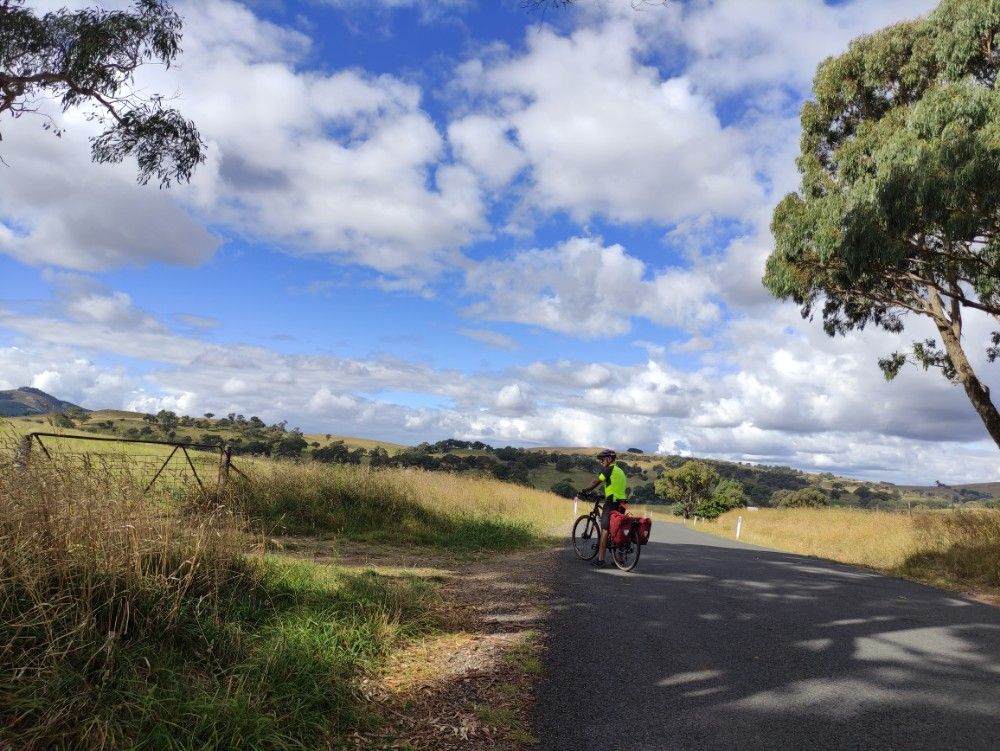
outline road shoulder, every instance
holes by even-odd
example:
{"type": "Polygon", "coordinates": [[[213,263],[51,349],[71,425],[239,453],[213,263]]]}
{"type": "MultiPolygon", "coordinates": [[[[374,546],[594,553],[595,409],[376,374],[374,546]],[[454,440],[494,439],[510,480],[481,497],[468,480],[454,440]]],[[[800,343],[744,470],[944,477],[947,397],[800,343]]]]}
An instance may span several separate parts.
{"type": "Polygon", "coordinates": [[[417,576],[437,583],[440,599],[437,609],[443,627],[433,635],[408,643],[387,657],[383,671],[364,677],[359,687],[374,714],[382,718],[377,732],[352,733],[348,738],[355,749],[474,750],[485,749],[519,751],[537,747],[530,728],[536,687],[541,673],[540,653],[543,646],[559,547],[554,544],[543,549],[511,554],[473,562],[460,562],[439,554],[352,544],[338,545],[310,538],[283,538],[279,543],[287,555],[345,568],[374,569],[385,575],[417,576]]]}

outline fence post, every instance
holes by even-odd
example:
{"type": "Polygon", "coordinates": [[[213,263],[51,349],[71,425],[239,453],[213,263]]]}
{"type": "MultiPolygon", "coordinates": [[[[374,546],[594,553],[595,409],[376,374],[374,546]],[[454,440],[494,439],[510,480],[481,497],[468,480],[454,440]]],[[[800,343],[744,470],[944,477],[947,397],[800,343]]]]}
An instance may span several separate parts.
{"type": "Polygon", "coordinates": [[[32,439],[32,435],[26,435],[21,437],[15,450],[14,465],[16,470],[25,470],[29,464],[31,451],[32,439]]]}
{"type": "Polygon", "coordinates": [[[220,449],[220,460],[218,478],[217,493],[221,494],[224,490],[227,483],[231,461],[232,450],[231,446],[226,446],[220,449]]]}

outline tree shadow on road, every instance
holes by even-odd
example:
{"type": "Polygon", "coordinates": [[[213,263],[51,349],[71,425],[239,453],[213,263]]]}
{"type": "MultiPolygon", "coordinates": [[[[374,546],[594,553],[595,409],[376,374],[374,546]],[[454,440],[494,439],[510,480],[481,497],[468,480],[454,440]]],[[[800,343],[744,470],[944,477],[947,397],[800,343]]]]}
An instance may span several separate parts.
{"type": "Polygon", "coordinates": [[[691,534],[692,544],[649,543],[636,571],[626,576],[584,569],[568,557],[561,561],[566,570],[550,624],[550,640],[536,714],[541,741],[559,737],[558,748],[618,748],[622,710],[638,718],[629,748],[891,748],[997,748],[1000,744],[1000,611],[925,586],[803,556],[706,541],[691,534]]]}

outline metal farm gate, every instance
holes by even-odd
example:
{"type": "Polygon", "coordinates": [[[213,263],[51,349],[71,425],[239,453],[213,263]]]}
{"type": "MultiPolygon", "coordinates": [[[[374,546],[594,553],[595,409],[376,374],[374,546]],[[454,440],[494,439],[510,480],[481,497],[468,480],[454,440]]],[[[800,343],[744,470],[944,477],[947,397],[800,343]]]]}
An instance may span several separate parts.
{"type": "Polygon", "coordinates": [[[196,483],[202,490],[214,479],[216,492],[221,492],[226,486],[231,470],[245,476],[232,462],[232,447],[178,442],[33,432],[23,436],[17,444],[14,461],[15,468],[26,468],[38,452],[33,449],[36,444],[47,461],[66,467],[77,467],[89,470],[99,469],[106,472],[119,472],[144,479],[148,477],[143,493],[148,492],[157,481],[178,485],[196,483]],[[77,441],[119,445],[122,450],[78,450],[77,441]],[[51,443],[48,447],[43,438],[51,443]]]}

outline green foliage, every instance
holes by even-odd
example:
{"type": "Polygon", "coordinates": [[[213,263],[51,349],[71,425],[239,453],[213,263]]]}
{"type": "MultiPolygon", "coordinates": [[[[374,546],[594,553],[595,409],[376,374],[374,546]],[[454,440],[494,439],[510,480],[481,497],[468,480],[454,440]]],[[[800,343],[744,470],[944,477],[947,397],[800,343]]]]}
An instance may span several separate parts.
{"type": "Polygon", "coordinates": [[[374,446],[369,452],[369,466],[373,468],[389,465],[389,456],[387,451],[381,446],[374,446]]]}
{"type": "Polygon", "coordinates": [[[647,483],[641,483],[632,487],[631,500],[635,502],[641,501],[649,503],[655,503],[660,500],[656,494],[655,485],[652,481],[647,483]]]}
{"type": "Polygon", "coordinates": [[[554,484],[550,488],[551,492],[566,498],[571,498],[577,493],[577,488],[570,479],[566,478],[554,484]]]}
{"type": "Polygon", "coordinates": [[[558,472],[569,472],[574,468],[575,464],[573,458],[568,455],[558,455],[555,460],[554,464],[555,468],[558,472]]]}
{"type": "MultiPolygon", "coordinates": [[[[177,181],[188,181],[197,165],[205,160],[205,147],[194,124],[175,110],[163,106],[163,97],[154,94],[144,98],[131,88],[136,69],[154,60],[168,68],[180,52],[181,19],[164,0],[136,0],[131,10],[82,9],[74,11],[60,9],[38,16],[20,0],[0,1],[0,115],[7,111],[15,118],[35,111],[35,103],[40,96],[58,98],[64,111],[88,104],[95,105],[91,117],[101,120],[108,127],[92,140],[92,159],[102,163],[117,163],[134,156],[138,165],[138,180],[143,185],[154,177],[163,187],[177,181]]],[[[47,119],[42,127],[58,132],[47,119]]]]}
{"type": "Polygon", "coordinates": [[[665,472],[662,477],[655,482],[656,491],[661,496],[670,498],[681,504],[683,516],[688,519],[699,504],[709,499],[712,490],[719,481],[719,474],[704,462],[692,460],[675,469],[665,472]]]}
{"type": "Polygon", "coordinates": [[[312,458],[317,461],[324,462],[331,462],[349,464],[359,464],[366,453],[364,449],[360,449],[352,450],[347,447],[343,440],[337,440],[326,446],[320,448],[316,448],[312,453],[312,458]]]}
{"type": "Polygon", "coordinates": [[[308,446],[308,443],[300,432],[296,431],[291,431],[280,439],[274,448],[274,455],[279,457],[288,458],[292,458],[300,456],[301,452],[308,446]]]}
{"type": "Polygon", "coordinates": [[[251,473],[248,479],[240,478],[233,482],[234,503],[254,521],[261,523],[269,534],[312,534],[335,533],[356,541],[434,547],[458,554],[515,550],[534,544],[537,533],[527,524],[494,517],[448,515],[430,510],[393,484],[381,480],[378,473],[363,472],[365,479],[359,479],[358,470],[346,469],[342,472],[316,467],[316,471],[262,475],[251,473]]]}
{"type": "Polygon", "coordinates": [[[1000,92],[995,88],[1000,57],[1000,3],[995,0],[945,0],[927,19],[899,24],[853,41],[847,52],[820,64],[814,83],[814,99],[802,107],[801,192],[790,194],[775,207],[772,226],[776,247],[767,261],[764,283],[775,296],[797,302],[806,318],[820,311],[825,331],[832,336],[870,325],[901,333],[906,314],[930,317],[940,334],[941,346],[933,339],[915,343],[909,352],[897,352],[879,361],[885,376],[891,380],[908,361],[939,369],[950,379],[961,382],[992,437],[1000,444],[1000,417],[962,349],[963,314],[1000,314],[1000,92]]]}
{"type": "Polygon", "coordinates": [[[779,490],[774,493],[771,500],[772,505],[785,508],[815,508],[827,506],[829,502],[828,496],[820,489],[813,486],[796,490],[779,490]]]}
{"type": "MultiPolygon", "coordinates": [[[[79,642],[79,659],[65,659],[57,666],[23,671],[17,681],[3,685],[5,698],[0,716],[6,729],[4,737],[19,747],[54,748],[88,748],[98,736],[112,747],[194,749],[325,747],[349,728],[370,726],[375,719],[353,686],[361,672],[375,668],[396,642],[435,627],[428,609],[432,594],[425,583],[414,579],[391,579],[374,574],[336,575],[308,565],[251,564],[236,561],[217,589],[207,580],[178,602],[150,575],[134,604],[144,611],[133,614],[133,628],[111,642],[99,623],[55,623],[54,628],[64,628],[79,642]],[[160,595],[178,610],[158,605],[160,595]]],[[[37,636],[21,630],[18,640],[37,636]]],[[[125,582],[116,585],[121,596],[125,582]]]]}
{"type": "Polygon", "coordinates": [[[165,410],[160,410],[155,417],[155,420],[160,427],[166,432],[173,430],[175,430],[179,423],[179,418],[173,411],[165,410]]]}
{"type": "Polygon", "coordinates": [[[708,519],[714,519],[732,509],[746,505],[747,497],[742,484],[735,480],[723,478],[719,481],[710,497],[699,503],[694,510],[695,515],[708,519]]]}

